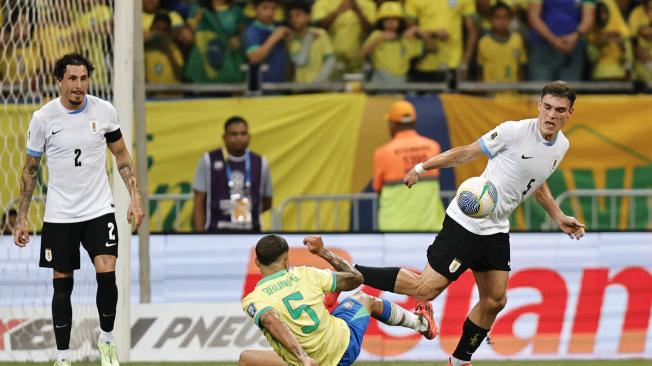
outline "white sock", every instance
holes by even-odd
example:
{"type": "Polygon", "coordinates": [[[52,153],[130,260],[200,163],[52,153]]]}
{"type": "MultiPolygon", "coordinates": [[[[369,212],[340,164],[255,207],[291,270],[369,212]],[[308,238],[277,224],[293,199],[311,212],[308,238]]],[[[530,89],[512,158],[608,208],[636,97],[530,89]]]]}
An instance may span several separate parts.
{"type": "Polygon", "coordinates": [[[66,350],[57,350],[57,360],[60,361],[68,360],[69,358],[69,349],[64,349],[66,350]]]}
{"type": "Polygon", "coordinates": [[[111,343],[113,339],[112,334],[112,332],[106,332],[100,329],[100,332],[99,341],[105,343],[111,343]]]}
{"type": "Polygon", "coordinates": [[[420,332],[427,330],[428,325],[426,322],[425,324],[420,321],[418,316],[399,306],[392,302],[383,299],[384,306],[390,305],[391,313],[388,319],[382,322],[389,325],[399,325],[408,328],[413,329],[420,332]]]}
{"type": "Polygon", "coordinates": [[[451,355],[450,359],[452,366],[462,366],[470,364],[470,361],[461,360],[451,355]]]}

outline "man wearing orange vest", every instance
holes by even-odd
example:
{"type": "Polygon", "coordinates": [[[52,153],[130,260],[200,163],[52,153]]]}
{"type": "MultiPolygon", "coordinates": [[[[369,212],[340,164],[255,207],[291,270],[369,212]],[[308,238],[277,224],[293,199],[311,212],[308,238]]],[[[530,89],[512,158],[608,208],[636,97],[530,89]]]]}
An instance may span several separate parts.
{"type": "Polygon", "coordinates": [[[379,226],[380,231],[437,231],[441,229],[445,211],[440,198],[439,171],[435,169],[427,171],[420,178],[420,184],[408,189],[403,182],[403,176],[416,164],[440,153],[440,146],[436,141],[419,135],[415,129],[416,121],[416,112],[414,106],[406,101],[397,101],[392,104],[387,115],[392,141],[376,149],[374,156],[373,190],[380,193],[379,226]]]}

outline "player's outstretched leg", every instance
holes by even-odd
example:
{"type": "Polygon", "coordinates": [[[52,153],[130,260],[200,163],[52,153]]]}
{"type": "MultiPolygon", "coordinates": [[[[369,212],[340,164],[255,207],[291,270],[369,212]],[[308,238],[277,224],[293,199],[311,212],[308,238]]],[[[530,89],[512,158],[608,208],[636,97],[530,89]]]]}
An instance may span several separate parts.
{"type": "Polygon", "coordinates": [[[116,283],[115,271],[105,272],[97,273],[96,276],[98,287],[97,289],[96,302],[100,320],[100,334],[98,342],[98,348],[100,352],[102,366],[120,366],[117,357],[117,351],[116,347],[113,343],[112,331],[114,326],[118,294],[116,283]]]}
{"type": "Polygon", "coordinates": [[[371,296],[361,291],[352,296],[367,308],[371,316],[387,325],[400,326],[412,329],[422,334],[428,339],[433,339],[437,334],[437,328],[434,322],[431,309],[429,316],[419,313],[413,313],[398,305],[385,299],[381,299],[373,296],[371,296]]]}
{"type": "Polygon", "coordinates": [[[381,290],[412,296],[421,301],[430,301],[437,297],[451,282],[451,281],[433,269],[430,264],[426,264],[425,268],[420,275],[403,268],[395,267],[368,267],[355,264],[355,268],[363,274],[364,280],[364,284],[381,290]]]}
{"type": "Polygon", "coordinates": [[[72,322],[72,316],[71,295],[74,284],[74,280],[71,273],[60,273],[55,271],[53,282],[54,291],[52,301],[52,316],[57,349],[57,361],[54,365],[62,365],[60,366],[70,365],[69,356],[69,347],[72,322]]]}

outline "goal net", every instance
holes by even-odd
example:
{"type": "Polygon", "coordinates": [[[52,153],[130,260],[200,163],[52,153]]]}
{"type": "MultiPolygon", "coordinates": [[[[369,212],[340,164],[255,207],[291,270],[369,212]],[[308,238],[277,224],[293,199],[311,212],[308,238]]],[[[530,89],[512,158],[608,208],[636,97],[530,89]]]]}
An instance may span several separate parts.
{"type": "MultiPolygon", "coordinates": [[[[91,78],[91,88],[89,93],[108,100],[112,100],[113,0],[0,0],[0,87],[1,91],[0,136],[0,207],[4,218],[0,239],[0,361],[44,361],[56,358],[56,349],[50,309],[52,294],[52,271],[38,267],[40,232],[44,210],[44,201],[47,191],[47,173],[45,157],[42,161],[29,215],[31,236],[27,248],[19,248],[14,245],[11,230],[13,210],[18,208],[20,193],[20,178],[25,158],[26,133],[32,113],[42,105],[58,96],[58,89],[52,73],[54,61],[67,53],[78,52],[86,55],[94,63],[95,71],[91,78]]],[[[73,305],[73,323],[70,348],[73,360],[97,358],[96,343],[99,325],[95,303],[96,280],[93,268],[85,252],[81,250],[82,269],[75,272],[75,281],[72,299],[73,305]]]]}

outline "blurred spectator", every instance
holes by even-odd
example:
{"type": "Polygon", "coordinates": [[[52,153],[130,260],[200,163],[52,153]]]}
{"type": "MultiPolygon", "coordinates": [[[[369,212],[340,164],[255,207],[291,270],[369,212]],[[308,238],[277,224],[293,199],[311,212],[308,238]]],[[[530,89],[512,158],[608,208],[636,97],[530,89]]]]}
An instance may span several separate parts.
{"type": "Polygon", "coordinates": [[[598,0],[596,7],[596,19],[595,24],[592,30],[589,34],[588,54],[590,62],[592,66],[591,75],[592,80],[624,80],[629,79],[632,62],[632,51],[629,30],[625,21],[615,0],[598,0]]]}
{"type": "Polygon", "coordinates": [[[81,37],[74,22],[74,13],[70,12],[64,4],[56,0],[47,0],[44,4],[42,16],[45,20],[38,25],[35,37],[39,44],[43,59],[46,77],[50,79],[50,83],[54,83],[54,79],[51,74],[55,61],[67,54],[72,53],[79,49],[81,37]]]}
{"type": "Polygon", "coordinates": [[[287,9],[289,25],[293,30],[289,45],[290,60],[294,66],[294,81],[300,83],[327,82],[335,65],[335,59],[330,39],[326,31],[321,28],[309,27],[310,21],[310,5],[304,1],[297,1],[290,4],[287,9]]]}
{"type": "Polygon", "coordinates": [[[8,235],[12,235],[16,225],[17,217],[17,210],[12,208],[2,214],[2,220],[0,226],[3,234],[8,235]]]}
{"type": "Polygon", "coordinates": [[[196,231],[260,231],[259,214],[272,207],[272,190],[270,170],[266,158],[253,152],[248,149],[249,143],[248,124],[242,117],[232,116],[224,123],[223,147],[205,153],[198,162],[193,186],[194,194],[193,223],[196,231]]]}
{"type": "Polygon", "coordinates": [[[189,25],[196,30],[194,35],[195,43],[187,62],[186,76],[194,82],[214,82],[235,83],[244,81],[245,76],[241,69],[241,65],[246,64],[240,33],[244,29],[245,21],[242,12],[242,8],[238,5],[233,4],[231,0],[202,0],[198,6],[194,6],[190,11],[189,25]]]}
{"type": "MultiPolygon", "coordinates": [[[[288,0],[277,0],[277,6],[274,12],[274,21],[277,25],[286,22],[286,13],[285,9],[287,4],[286,4],[288,0]]],[[[256,14],[255,7],[252,0],[248,0],[248,1],[244,8],[244,15],[248,22],[254,21],[256,18],[256,14]]]]}
{"type": "Polygon", "coordinates": [[[342,66],[341,72],[345,73],[362,71],[363,61],[358,54],[359,49],[367,35],[373,30],[373,25],[376,20],[376,5],[373,0],[316,0],[312,9],[312,20],[319,26],[328,30],[332,41],[338,63],[342,66]]]}
{"type": "Polygon", "coordinates": [[[595,0],[568,1],[564,0],[535,0],[529,4],[528,17],[530,26],[529,39],[528,79],[536,81],[549,81],[558,79],[568,81],[580,81],[583,75],[585,60],[586,42],[585,37],[593,26],[595,9],[595,0]]]}
{"type": "Polygon", "coordinates": [[[414,106],[406,101],[398,101],[391,104],[387,117],[392,141],[376,149],[374,156],[374,162],[373,189],[380,194],[379,225],[379,231],[437,231],[441,229],[445,211],[440,199],[439,170],[430,170],[420,176],[420,183],[408,190],[403,181],[404,174],[415,165],[441,152],[440,145],[435,141],[419,135],[415,129],[417,116],[414,106]]]}
{"type": "Polygon", "coordinates": [[[371,81],[388,84],[406,83],[411,60],[422,55],[423,51],[422,42],[416,38],[418,29],[415,25],[406,30],[406,22],[401,4],[396,1],[389,1],[381,4],[378,14],[377,30],[372,33],[359,51],[361,59],[371,55],[371,61],[374,68],[371,81]]]}
{"type": "Polygon", "coordinates": [[[192,5],[196,4],[196,0],[161,0],[161,7],[168,10],[177,12],[180,15],[185,19],[189,17],[189,11],[192,5]]]}
{"type": "Polygon", "coordinates": [[[650,83],[652,83],[652,0],[648,0],[636,7],[631,13],[629,19],[629,28],[635,43],[635,53],[634,80],[650,83]]]}
{"type": "Polygon", "coordinates": [[[420,32],[423,36],[428,53],[417,65],[411,76],[411,81],[443,81],[447,79],[454,80],[458,72],[462,78],[466,77],[467,68],[472,59],[478,36],[476,21],[476,13],[475,0],[459,0],[443,1],[421,0],[406,0],[405,5],[407,15],[419,25],[420,32]]]}
{"type": "Polygon", "coordinates": [[[171,21],[172,28],[175,29],[184,25],[184,20],[182,16],[175,11],[162,10],[160,6],[160,0],[142,0],[143,4],[142,25],[144,34],[144,38],[145,42],[149,41],[150,36],[149,33],[152,29],[152,25],[157,14],[163,13],[167,13],[171,21]]]}
{"type": "Polygon", "coordinates": [[[259,90],[260,81],[267,82],[282,82],[288,80],[288,58],[284,40],[290,36],[290,29],[284,25],[277,26],[274,22],[274,15],[277,4],[275,0],[254,0],[253,2],[256,12],[256,20],[249,25],[245,31],[244,35],[245,51],[249,61],[250,71],[250,90],[259,90]],[[265,63],[269,69],[261,73],[259,67],[265,63]],[[258,80],[261,75],[263,80],[258,80]]]}
{"type": "Polygon", "coordinates": [[[15,83],[27,83],[28,86],[35,80],[37,71],[41,68],[41,55],[39,51],[38,43],[33,40],[33,27],[31,23],[32,10],[28,8],[16,8],[9,14],[9,19],[2,29],[0,49],[0,55],[2,55],[2,62],[0,62],[0,74],[2,82],[15,83]]]}
{"type": "Polygon", "coordinates": [[[500,2],[508,6],[511,10],[513,15],[512,18],[512,22],[509,27],[511,31],[520,31],[525,24],[527,19],[526,13],[529,0],[476,0],[476,6],[479,19],[478,23],[480,37],[491,32],[491,12],[493,6],[500,2]],[[524,22],[521,25],[521,17],[524,22]]]}
{"type": "Polygon", "coordinates": [[[146,80],[149,83],[162,84],[172,84],[182,82],[183,77],[184,61],[183,57],[173,38],[172,23],[169,15],[163,11],[155,16],[151,27],[149,40],[145,42],[145,58],[146,80]]]}
{"type": "Polygon", "coordinates": [[[521,35],[515,32],[511,32],[509,28],[512,21],[513,15],[512,9],[503,3],[499,2],[492,6],[490,14],[491,26],[491,32],[483,36],[479,41],[477,53],[477,61],[481,74],[482,81],[489,82],[501,82],[512,83],[524,80],[524,65],[527,60],[526,52],[521,35]]]}
{"type": "Polygon", "coordinates": [[[77,31],[80,38],[80,47],[96,68],[93,74],[93,84],[98,87],[109,83],[110,70],[112,69],[111,40],[113,29],[113,10],[102,0],[85,0],[82,12],[76,20],[77,26],[77,31]]]}

